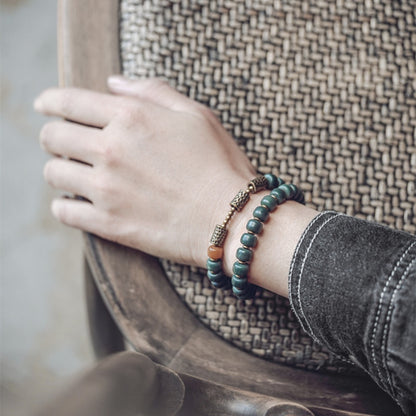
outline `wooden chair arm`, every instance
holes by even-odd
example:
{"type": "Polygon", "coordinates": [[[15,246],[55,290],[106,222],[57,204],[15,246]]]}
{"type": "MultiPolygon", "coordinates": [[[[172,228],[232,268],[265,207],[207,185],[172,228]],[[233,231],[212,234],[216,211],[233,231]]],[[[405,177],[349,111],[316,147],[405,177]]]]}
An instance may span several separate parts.
{"type": "Polygon", "coordinates": [[[300,405],[245,391],[220,385],[193,377],[176,373],[165,367],[155,364],[144,355],[131,352],[122,352],[108,357],[76,380],[60,395],[39,412],[36,416],[115,416],[175,416],[202,416],[225,415],[242,416],[246,415],[257,416],[315,416],[311,411],[300,405]]]}

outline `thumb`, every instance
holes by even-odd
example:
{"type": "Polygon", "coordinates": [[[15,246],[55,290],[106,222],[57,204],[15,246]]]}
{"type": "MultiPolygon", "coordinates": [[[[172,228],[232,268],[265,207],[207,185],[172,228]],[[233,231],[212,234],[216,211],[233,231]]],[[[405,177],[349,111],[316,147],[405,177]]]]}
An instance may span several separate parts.
{"type": "Polygon", "coordinates": [[[109,88],[112,93],[123,95],[126,95],[148,100],[156,104],[175,111],[194,112],[199,105],[187,97],[181,94],[173,88],[164,80],[157,78],[153,78],[138,80],[133,80],[120,75],[114,75],[109,77],[107,82],[109,88]]]}

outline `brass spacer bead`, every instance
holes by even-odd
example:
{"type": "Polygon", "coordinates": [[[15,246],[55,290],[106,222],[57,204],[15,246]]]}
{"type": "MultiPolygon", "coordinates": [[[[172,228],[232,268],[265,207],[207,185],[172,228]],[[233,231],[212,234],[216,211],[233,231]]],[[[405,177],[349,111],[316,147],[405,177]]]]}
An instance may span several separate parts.
{"type": "Polygon", "coordinates": [[[260,175],[251,180],[248,184],[248,188],[250,189],[252,193],[256,193],[259,192],[259,191],[267,188],[268,184],[266,177],[262,175],[260,175]]]}
{"type": "Polygon", "coordinates": [[[241,211],[242,209],[247,203],[249,199],[250,195],[248,190],[240,190],[230,203],[231,207],[232,207],[238,211],[241,211]]]}
{"type": "Polygon", "coordinates": [[[210,243],[218,247],[222,247],[224,243],[227,233],[227,231],[224,225],[219,225],[217,224],[215,228],[211,238],[210,243]]]}

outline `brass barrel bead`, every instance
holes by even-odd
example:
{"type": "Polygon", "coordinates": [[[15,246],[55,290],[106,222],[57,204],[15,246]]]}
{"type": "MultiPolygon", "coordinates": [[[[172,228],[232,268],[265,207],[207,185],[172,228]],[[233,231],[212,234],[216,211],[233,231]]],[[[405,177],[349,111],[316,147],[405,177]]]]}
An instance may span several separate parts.
{"type": "Polygon", "coordinates": [[[216,246],[221,247],[223,246],[226,236],[228,231],[226,229],[224,225],[219,225],[217,224],[215,228],[211,238],[210,243],[216,246]]]}
{"type": "Polygon", "coordinates": [[[250,196],[248,191],[246,190],[240,190],[230,203],[231,207],[235,208],[238,212],[241,211],[248,201],[250,196]]]}
{"type": "Polygon", "coordinates": [[[265,176],[261,175],[256,177],[249,182],[248,185],[249,188],[253,190],[251,191],[254,193],[260,192],[259,191],[267,188],[268,184],[268,182],[265,176]]]}

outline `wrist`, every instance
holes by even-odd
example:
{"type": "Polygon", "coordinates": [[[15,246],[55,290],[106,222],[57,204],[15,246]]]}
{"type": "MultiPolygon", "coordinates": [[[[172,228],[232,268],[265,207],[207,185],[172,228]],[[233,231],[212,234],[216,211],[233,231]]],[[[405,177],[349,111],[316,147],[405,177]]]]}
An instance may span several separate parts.
{"type": "MultiPolygon", "coordinates": [[[[288,296],[288,278],[291,261],[298,242],[307,226],[318,212],[292,200],[289,200],[279,205],[273,212],[265,223],[263,230],[258,236],[258,243],[252,251],[254,256],[250,262],[248,282],[284,296],[288,296]]],[[[221,262],[221,268],[226,275],[232,276],[232,271],[236,258],[237,249],[242,246],[240,241],[241,237],[246,231],[247,222],[253,218],[253,211],[260,205],[262,198],[271,192],[264,190],[257,193],[251,194],[247,204],[238,212],[233,213],[227,227],[227,234],[224,244],[219,244],[223,251],[221,262]]],[[[205,229],[203,238],[199,240],[202,245],[198,250],[198,265],[205,268],[207,259],[207,249],[210,245],[209,241],[216,225],[222,223],[230,209],[229,203],[234,195],[241,189],[245,181],[240,178],[234,178],[234,181],[228,181],[226,185],[221,187],[221,191],[217,194],[216,203],[211,205],[213,214],[206,222],[210,226],[205,229]]],[[[212,278],[221,288],[224,284],[222,278],[215,277],[216,269],[212,278]]],[[[209,269],[217,268],[214,262],[209,269]]]]}
{"type": "MultiPolygon", "coordinates": [[[[195,205],[194,218],[200,219],[192,222],[194,224],[198,224],[196,231],[198,238],[190,238],[190,246],[193,253],[193,264],[199,267],[205,268],[207,260],[207,250],[210,245],[210,240],[217,223],[221,225],[230,209],[230,202],[239,190],[243,189],[246,184],[250,179],[250,175],[247,179],[236,175],[227,179],[224,184],[222,178],[217,181],[211,180],[215,185],[207,185],[205,190],[201,190],[200,197],[195,205]]],[[[232,228],[235,218],[232,218],[228,229],[232,228]]],[[[235,216],[236,217],[241,213],[236,213],[235,216]]]]}

